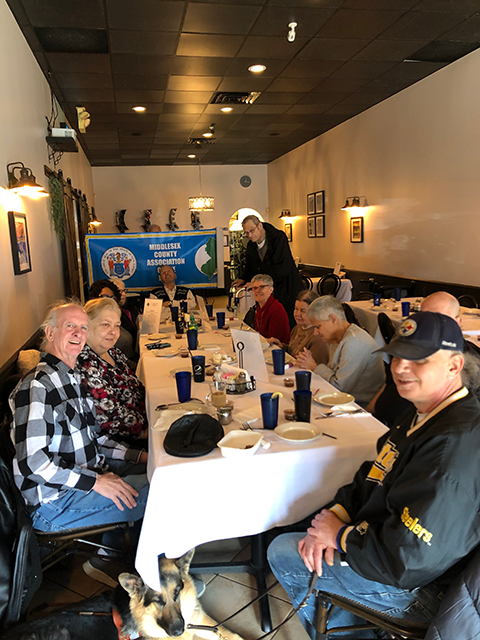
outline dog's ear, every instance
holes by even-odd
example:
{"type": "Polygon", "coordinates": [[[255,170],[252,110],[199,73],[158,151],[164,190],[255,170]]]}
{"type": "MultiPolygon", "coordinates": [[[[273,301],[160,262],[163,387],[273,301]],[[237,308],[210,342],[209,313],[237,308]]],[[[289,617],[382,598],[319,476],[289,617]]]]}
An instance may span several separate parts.
{"type": "Polygon", "coordinates": [[[128,593],[132,596],[136,594],[141,596],[144,592],[145,586],[141,578],[133,574],[127,573],[121,573],[118,578],[121,585],[128,593]]]}
{"type": "Polygon", "coordinates": [[[183,572],[188,573],[195,551],[195,548],[192,549],[185,554],[176,560],[175,562],[178,568],[183,572]]]}

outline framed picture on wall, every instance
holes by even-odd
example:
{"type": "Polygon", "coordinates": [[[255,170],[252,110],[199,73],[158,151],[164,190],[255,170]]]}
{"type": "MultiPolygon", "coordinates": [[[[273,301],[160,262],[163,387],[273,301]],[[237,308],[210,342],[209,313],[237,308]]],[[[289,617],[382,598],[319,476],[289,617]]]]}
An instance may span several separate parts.
{"type": "Polygon", "coordinates": [[[364,217],[352,217],[350,220],[350,243],[364,243],[364,217]]]}
{"type": "Polygon", "coordinates": [[[320,215],[315,217],[315,237],[317,237],[321,238],[325,237],[325,215],[320,215]]]}
{"type": "Polygon", "coordinates": [[[307,225],[308,237],[310,238],[314,238],[316,232],[315,217],[312,217],[307,219],[307,225]]]}
{"type": "Polygon", "coordinates": [[[12,255],[14,270],[14,275],[20,275],[32,271],[31,263],[30,250],[28,235],[26,214],[9,211],[8,215],[12,255]]]}
{"type": "Polygon", "coordinates": [[[323,189],[322,191],[316,192],[315,195],[315,213],[317,214],[321,214],[325,213],[325,192],[323,189]]]}
{"type": "Polygon", "coordinates": [[[307,195],[307,215],[311,215],[315,214],[315,195],[316,194],[312,193],[307,195]]]}
{"type": "Polygon", "coordinates": [[[285,224],[285,226],[284,230],[286,235],[289,242],[292,242],[292,224],[285,224]]]}

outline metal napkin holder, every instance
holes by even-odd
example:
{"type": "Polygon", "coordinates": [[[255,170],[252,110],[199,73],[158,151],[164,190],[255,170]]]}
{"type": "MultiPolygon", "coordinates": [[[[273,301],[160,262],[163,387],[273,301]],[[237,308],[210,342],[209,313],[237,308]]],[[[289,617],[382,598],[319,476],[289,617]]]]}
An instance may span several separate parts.
{"type": "Polygon", "coordinates": [[[239,382],[232,379],[233,380],[226,381],[226,394],[237,395],[244,394],[256,390],[256,382],[254,377],[250,375],[250,380],[247,380],[239,382]]]}

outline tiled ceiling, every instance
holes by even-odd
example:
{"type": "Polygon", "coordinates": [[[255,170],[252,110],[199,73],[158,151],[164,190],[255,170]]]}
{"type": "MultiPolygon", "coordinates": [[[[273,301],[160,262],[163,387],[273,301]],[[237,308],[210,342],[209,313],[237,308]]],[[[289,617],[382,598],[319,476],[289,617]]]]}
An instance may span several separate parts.
{"type": "Polygon", "coordinates": [[[240,164],[267,163],[402,90],[480,46],[480,0],[207,0],[6,0],[71,124],[76,124],[76,106],[84,106],[92,117],[86,133],[77,136],[93,166],[190,164],[199,160],[206,164],[240,164]],[[260,92],[253,105],[239,104],[228,115],[219,111],[223,105],[210,103],[217,92],[260,92]],[[214,136],[208,144],[188,145],[189,138],[200,138],[213,124],[214,136]],[[295,42],[286,41],[290,21],[297,23],[295,42]],[[263,74],[253,75],[247,67],[261,63],[267,67],[263,74]],[[134,113],[132,106],[146,106],[145,113],[134,113]],[[197,159],[186,158],[193,153],[197,159]]]}

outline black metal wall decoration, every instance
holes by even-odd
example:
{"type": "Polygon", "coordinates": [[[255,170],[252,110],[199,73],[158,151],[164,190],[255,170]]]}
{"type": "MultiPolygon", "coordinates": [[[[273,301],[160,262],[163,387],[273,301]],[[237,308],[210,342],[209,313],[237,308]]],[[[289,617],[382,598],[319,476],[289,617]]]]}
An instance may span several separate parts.
{"type": "Polygon", "coordinates": [[[152,213],[152,209],[148,209],[144,211],[144,223],[141,225],[145,232],[148,232],[151,225],[151,221],[150,221],[152,213]]]}
{"type": "Polygon", "coordinates": [[[203,226],[200,221],[200,212],[196,211],[191,211],[191,225],[194,230],[197,230],[203,228],[203,226]]]}
{"type": "Polygon", "coordinates": [[[175,208],[171,208],[169,214],[169,221],[166,225],[170,231],[174,231],[178,229],[179,229],[179,227],[175,220],[175,216],[177,209],[175,208]]]}
{"type": "Polygon", "coordinates": [[[125,209],[116,213],[116,226],[120,233],[124,233],[129,230],[125,222],[126,209],[125,209]]]}

